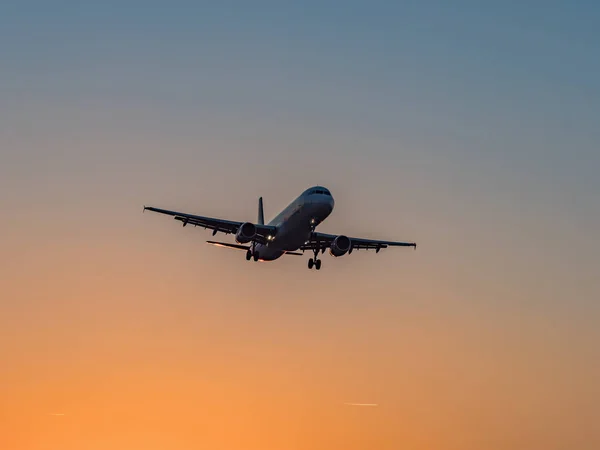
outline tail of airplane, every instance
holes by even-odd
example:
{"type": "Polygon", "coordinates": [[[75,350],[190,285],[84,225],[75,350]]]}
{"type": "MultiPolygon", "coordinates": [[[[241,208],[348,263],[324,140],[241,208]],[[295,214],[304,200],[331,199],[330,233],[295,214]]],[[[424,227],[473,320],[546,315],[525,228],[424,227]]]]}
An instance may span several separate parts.
{"type": "Polygon", "coordinates": [[[258,211],[258,222],[256,222],[260,225],[264,225],[264,221],[263,202],[263,198],[261,197],[259,198],[258,211]]]}

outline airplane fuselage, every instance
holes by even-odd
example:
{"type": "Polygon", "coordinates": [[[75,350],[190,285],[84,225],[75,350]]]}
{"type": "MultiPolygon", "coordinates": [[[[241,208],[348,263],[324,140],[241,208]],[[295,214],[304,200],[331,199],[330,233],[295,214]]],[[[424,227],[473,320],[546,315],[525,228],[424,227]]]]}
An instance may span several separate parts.
{"type": "Polygon", "coordinates": [[[272,220],[268,224],[276,227],[277,231],[274,239],[267,244],[257,244],[254,250],[259,256],[259,260],[266,261],[272,261],[280,257],[289,251],[294,251],[298,249],[309,239],[314,228],[326,219],[333,210],[335,202],[329,190],[323,187],[315,186],[305,191],[272,220]]]}

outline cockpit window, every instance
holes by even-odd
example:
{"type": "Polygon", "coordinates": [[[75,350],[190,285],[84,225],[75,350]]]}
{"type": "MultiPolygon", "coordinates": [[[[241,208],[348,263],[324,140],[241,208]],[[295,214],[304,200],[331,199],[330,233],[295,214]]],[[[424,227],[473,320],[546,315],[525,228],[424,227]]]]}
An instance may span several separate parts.
{"type": "Polygon", "coordinates": [[[328,192],[330,191],[316,189],[309,192],[308,195],[318,194],[330,196],[332,195],[328,192]]]}

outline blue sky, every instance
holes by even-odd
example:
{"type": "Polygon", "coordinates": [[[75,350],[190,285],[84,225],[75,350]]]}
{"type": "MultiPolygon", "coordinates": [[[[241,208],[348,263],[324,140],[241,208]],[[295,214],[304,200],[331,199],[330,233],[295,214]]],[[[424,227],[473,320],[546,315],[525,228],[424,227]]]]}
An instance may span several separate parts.
{"type": "Polygon", "coordinates": [[[453,2],[297,2],[61,2],[5,2],[0,13],[0,94],[0,129],[6,140],[5,161],[21,162],[4,179],[29,180],[26,190],[41,190],[34,180],[43,179],[34,168],[37,160],[47,177],[77,173],[99,183],[114,170],[141,173],[148,167],[176,172],[193,167],[205,177],[232,172],[246,183],[244,165],[267,185],[268,173],[292,172],[296,184],[328,183],[349,187],[328,169],[337,165],[341,175],[364,179],[365,198],[385,189],[387,197],[402,191],[402,201],[445,214],[439,220],[448,220],[451,213],[479,222],[479,230],[530,227],[561,246],[576,238],[579,246],[588,247],[600,222],[599,133],[600,102],[599,7],[592,2],[453,2]],[[126,144],[144,138],[162,143],[159,147],[126,144]],[[101,154],[81,143],[106,141],[101,154]],[[414,191],[430,192],[433,198],[425,200],[414,191]],[[40,140],[60,148],[49,152],[40,140]],[[89,171],[101,162],[106,172],[89,171]]]}

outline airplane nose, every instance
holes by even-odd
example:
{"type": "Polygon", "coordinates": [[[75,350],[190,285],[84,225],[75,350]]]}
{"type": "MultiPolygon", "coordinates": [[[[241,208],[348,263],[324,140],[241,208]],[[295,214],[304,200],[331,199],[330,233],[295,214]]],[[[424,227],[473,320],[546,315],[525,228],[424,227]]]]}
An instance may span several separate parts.
{"type": "Polygon", "coordinates": [[[331,213],[334,207],[335,202],[334,201],[333,197],[329,197],[327,203],[327,205],[329,213],[331,213]]]}

